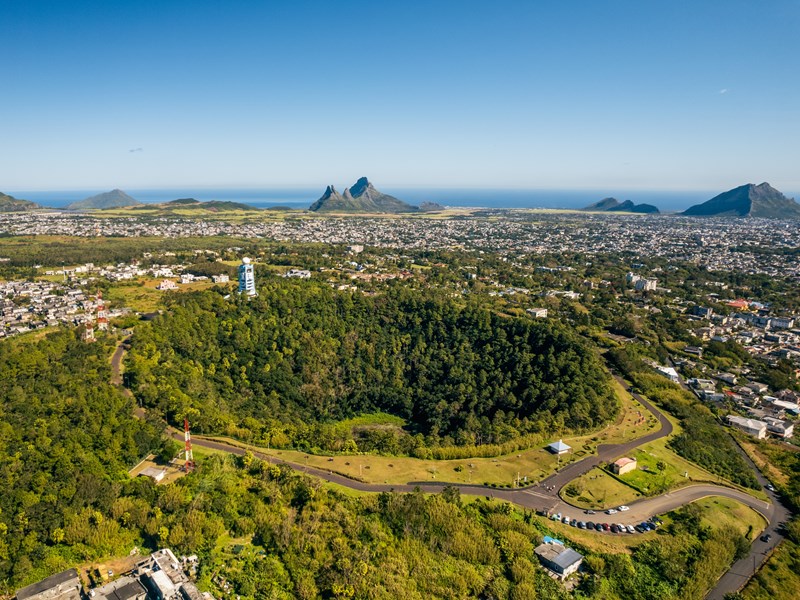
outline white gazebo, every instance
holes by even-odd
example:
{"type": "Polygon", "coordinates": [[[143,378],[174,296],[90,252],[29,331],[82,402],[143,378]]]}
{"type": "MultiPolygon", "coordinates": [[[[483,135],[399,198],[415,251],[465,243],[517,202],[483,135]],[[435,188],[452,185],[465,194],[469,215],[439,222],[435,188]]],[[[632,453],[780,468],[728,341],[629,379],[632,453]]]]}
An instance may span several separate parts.
{"type": "Polygon", "coordinates": [[[554,454],[559,455],[567,453],[572,448],[566,444],[560,439],[558,442],[554,442],[548,445],[548,449],[554,454]]]}

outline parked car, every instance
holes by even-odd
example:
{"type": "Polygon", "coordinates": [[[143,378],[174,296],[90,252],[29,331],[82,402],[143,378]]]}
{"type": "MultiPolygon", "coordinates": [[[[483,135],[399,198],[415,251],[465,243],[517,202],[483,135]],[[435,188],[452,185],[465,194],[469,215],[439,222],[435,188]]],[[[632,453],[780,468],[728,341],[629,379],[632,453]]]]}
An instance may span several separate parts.
{"type": "Polygon", "coordinates": [[[569,516],[566,516],[565,514],[561,520],[563,524],[568,524],[570,520],[569,516]]]}
{"type": "Polygon", "coordinates": [[[766,487],[766,489],[772,492],[775,492],[776,490],[776,488],[771,484],[767,484],[766,487]]]}
{"type": "Polygon", "coordinates": [[[630,510],[628,506],[624,505],[622,505],[617,508],[618,511],[623,512],[630,510]]]}
{"type": "Polygon", "coordinates": [[[578,522],[577,521],[576,519],[572,519],[569,524],[573,527],[576,527],[578,522]]]}
{"type": "Polygon", "coordinates": [[[586,522],[586,528],[589,529],[594,529],[595,525],[595,523],[591,521],[587,521],[589,522],[586,522]]]}
{"type": "Polygon", "coordinates": [[[585,514],[590,515],[596,514],[595,513],[595,511],[590,509],[586,510],[585,509],[585,514]]]}
{"type": "Polygon", "coordinates": [[[604,530],[601,523],[597,523],[595,526],[595,530],[599,532],[604,530]]]}
{"type": "Polygon", "coordinates": [[[604,531],[609,531],[610,529],[610,527],[608,523],[604,523],[603,522],[602,527],[604,531]]]}
{"type": "Polygon", "coordinates": [[[586,523],[582,521],[579,521],[577,525],[579,529],[586,529],[586,523]]]}
{"type": "Polygon", "coordinates": [[[627,532],[631,534],[635,532],[635,530],[634,526],[630,525],[628,525],[626,526],[627,532]]]}
{"type": "Polygon", "coordinates": [[[761,541],[766,542],[770,542],[772,538],[771,534],[765,534],[760,537],[761,541]]]}
{"type": "Polygon", "coordinates": [[[618,511],[616,509],[610,508],[612,509],[605,510],[606,514],[611,515],[616,514],[618,511]]]}
{"type": "Polygon", "coordinates": [[[619,528],[617,524],[612,524],[610,527],[610,531],[613,533],[617,533],[619,532],[619,528]]]}

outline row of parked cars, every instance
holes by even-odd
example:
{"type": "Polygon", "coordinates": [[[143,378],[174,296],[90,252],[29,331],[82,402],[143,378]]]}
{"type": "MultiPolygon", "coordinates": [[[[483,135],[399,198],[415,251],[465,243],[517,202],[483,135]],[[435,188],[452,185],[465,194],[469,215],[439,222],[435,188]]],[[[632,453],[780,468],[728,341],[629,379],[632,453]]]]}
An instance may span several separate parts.
{"type": "Polygon", "coordinates": [[[573,519],[568,516],[559,513],[551,516],[552,519],[580,529],[593,530],[600,532],[621,533],[643,533],[657,529],[662,524],[662,520],[656,517],[636,525],[630,525],[611,523],[612,524],[573,519]]]}

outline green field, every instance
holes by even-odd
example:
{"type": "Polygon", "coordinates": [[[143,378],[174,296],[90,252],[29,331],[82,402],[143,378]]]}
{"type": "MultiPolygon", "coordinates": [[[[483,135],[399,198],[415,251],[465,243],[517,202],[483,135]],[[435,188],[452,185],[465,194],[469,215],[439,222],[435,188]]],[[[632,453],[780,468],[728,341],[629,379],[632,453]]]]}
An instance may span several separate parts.
{"type": "MultiPolygon", "coordinates": [[[[644,444],[630,455],[638,460],[637,470],[621,476],[614,476],[605,470],[596,468],[576,479],[562,490],[562,497],[570,503],[582,508],[603,509],[628,503],[643,497],[659,495],[668,491],[693,483],[706,482],[726,485],[740,489],[760,499],[766,499],[764,492],[741,487],[719,477],[679,456],[667,447],[668,437],[644,444]]],[[[677,435],[680,430],[676,425],[673,435],[677,435]]]]}
{"type": "MultiPolygon", "coordinates": [[[[341,455],[317,455],[299,451],[269,449],[226,440],[288,461],[342,474],[351,478],[371,483],[403,484],[412,481],[438,481],[465,484],[485,484],[512,487],[519,476],[523,484],[536,482],[553,473],[560,467],[595,453],[598,444],[617,443],[643,436],[658,426],[658,421],[614,381],[614,386],[623,408],[617,421],[598,432],[581,436],[565,437],[564,441],[572,447],[574,452],[566,457],[557,457],[545,449],[546,445],[494,458],[474,458],[447,460],[423,459],[404,456],[381,456],[369,454],[341,455]]],[[[389,415],[370,415],[365,415],[342,422],[344,426],[375,425],[378,421],[385,426],[401,426],[403,421],[389,415]]]]}

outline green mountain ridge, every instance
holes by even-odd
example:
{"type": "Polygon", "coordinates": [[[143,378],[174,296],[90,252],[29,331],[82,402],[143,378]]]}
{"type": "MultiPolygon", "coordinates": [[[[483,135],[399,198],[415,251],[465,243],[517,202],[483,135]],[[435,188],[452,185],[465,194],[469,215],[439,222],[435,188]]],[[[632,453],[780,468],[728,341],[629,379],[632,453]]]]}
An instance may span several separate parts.
{"type": "Polygon", "coordinates": [[[35,210],[42,208],[39,204],[23,199],[18,199],[10,195],[0,192],[0,212],[21,212],[35,210]]]}
{"type": "Polygon", "coordinates": [[[69,210],[97,209],[116,208],[141,205],[142,203],[136,200],[120,189],[116,189],[103,193],[72,203],[66,207],[69,210]]]}
{"type": "Polygon", "coordinates": [[[687,216],[709,216],[746,217],[782,219],[800,219],[800,205],[792,199],[787,197],[768,183],[764,183],[757,185],[751,183],[740,186],[718,195],[703,203],[691,207],[681,214],[687,216]]]}

